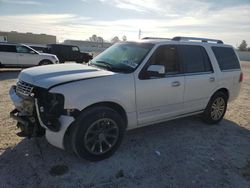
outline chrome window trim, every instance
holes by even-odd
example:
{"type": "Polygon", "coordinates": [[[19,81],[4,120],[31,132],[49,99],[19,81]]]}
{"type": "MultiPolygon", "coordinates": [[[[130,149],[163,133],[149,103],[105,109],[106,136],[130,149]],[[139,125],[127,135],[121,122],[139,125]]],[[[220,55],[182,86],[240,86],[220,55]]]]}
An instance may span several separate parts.
{"type": "Polygon", "coordinates": [[[241,69],[229,69],[225,70],[221,70],[221,72],[228,72],[241,71],[241,69]]]}

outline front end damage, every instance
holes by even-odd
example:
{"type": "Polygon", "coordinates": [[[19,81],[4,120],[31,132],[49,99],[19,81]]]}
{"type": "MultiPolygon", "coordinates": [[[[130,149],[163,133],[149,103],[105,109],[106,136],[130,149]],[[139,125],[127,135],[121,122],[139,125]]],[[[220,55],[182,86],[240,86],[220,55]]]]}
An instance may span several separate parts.
{"type": "Polygon", "coordinates": [[[15,108],[10,114],[11,117],[18,121],[17,126],[22,131],[17,134],[18,136],[31,138],[32,137],[40,137],[45,135],[45,132],[55,133],[60,132],[62,126],[60,120],[61,116],[74,116],[66,111],[68,110],[64,110],[64,96],[61,94],[51,93],[46,89],[34,86],[28,83],[19,80],[16,86],[12,86],[9,93],[11,98],[15,106],[15,108]]]}

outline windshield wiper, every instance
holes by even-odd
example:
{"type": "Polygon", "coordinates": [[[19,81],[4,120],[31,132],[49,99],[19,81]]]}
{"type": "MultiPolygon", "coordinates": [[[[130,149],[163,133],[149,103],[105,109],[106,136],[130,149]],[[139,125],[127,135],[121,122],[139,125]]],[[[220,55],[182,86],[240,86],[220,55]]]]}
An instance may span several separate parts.
{"type": "Polygon", "coordinates": [[[111,64],[107,62],[103,61],[95,61],[98,63],[93,63],[93,60],[92,62],[91,60],[90,65],[94,65],[95,66],[104,68],[108,70],[112,70],[113,68],[111,64]]]}
{"type": "Polygon", "coordinates": [[[97,63],[95,63],[92,61],[90,61],[90,65],[92,65],[98,67],[105,68],[105,69],[113,72],[117,72],[130,73],[131,71],[132,70],[121,68],[120,68],[112,66],[113,65],[109,63],[104,61],[94,61],[97,63]]]}

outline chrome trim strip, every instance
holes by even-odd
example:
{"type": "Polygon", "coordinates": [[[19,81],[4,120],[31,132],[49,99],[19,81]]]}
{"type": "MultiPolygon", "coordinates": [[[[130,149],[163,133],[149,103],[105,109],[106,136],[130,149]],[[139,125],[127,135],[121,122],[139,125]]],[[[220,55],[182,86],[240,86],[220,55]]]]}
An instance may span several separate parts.
{"type": "Polygon", "coordinates": [[[167,75],[164,77],[162,78],[173,77],[186,76],[201,75],[212,74],[215,72],[210,71],[208,72],[204,72],[190,73],[186,73],[171,75],[167,75]]]}
{"type": "Polygon", "coordinates": [[[221,70],[221,72],[230,72],[241,71],[241,69],[229,69],[225,70],[221,70]]]}

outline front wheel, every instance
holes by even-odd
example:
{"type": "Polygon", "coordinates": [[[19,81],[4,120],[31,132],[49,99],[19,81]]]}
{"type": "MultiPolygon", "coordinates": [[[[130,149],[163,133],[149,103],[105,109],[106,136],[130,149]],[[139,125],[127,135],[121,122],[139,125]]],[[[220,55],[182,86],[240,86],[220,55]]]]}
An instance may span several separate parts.
{"type": "Polygon", "coordinates": [[[225,114],[227,108],[227,104],[228,98],[225,94],[221,92],[216,92],[211,98],[204,112],[203,113],[203,119],[206,123],[213,124],[219,123],[223,118],[225,114]]]}
{"type": "Polygon", "coordinates": [[[97,161],[102,160],[112,155],[117,149],[121,143],[124,135],[125,129],[125,123],[121,115],[112,109],[107,107],[95,107],[81,114],[73,126],[70,134],[71,146],[74,152],[81,158],[86,159],[90,161],[97,161]]]}
{"type": "Polygon", "coordinates": [[[54,64],[50,61],[48,60],[44,60],[39,63],[40,66],[45,65],[54,64]]]}

